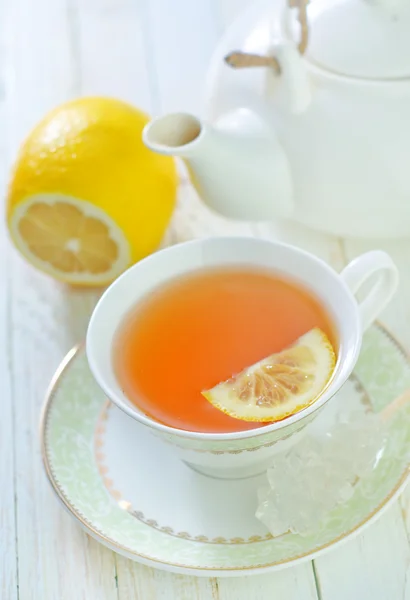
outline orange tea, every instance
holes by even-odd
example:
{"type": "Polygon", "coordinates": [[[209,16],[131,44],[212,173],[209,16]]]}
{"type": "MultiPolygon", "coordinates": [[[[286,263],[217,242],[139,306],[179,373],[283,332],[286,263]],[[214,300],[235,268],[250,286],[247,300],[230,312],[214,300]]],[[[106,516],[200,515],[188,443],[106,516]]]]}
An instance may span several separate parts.
{"type": "Polygon", "coordinates": [[[278,274],[246,268],[228,268],[196,271],[173,280],[155,290],[127,314],[116,335],[113,354],[115,372],[124,393],[141,411],[159,422],[175,428],[197,432],[220,433],[235,432],[259,427],[267,424],[247,422],[228,416],[212,406],[201,393],[265,357],[283,349],[312,328],[319,327],[332,339],[332,326],[327,312],[314,295],[300,285],[278,274]]]}

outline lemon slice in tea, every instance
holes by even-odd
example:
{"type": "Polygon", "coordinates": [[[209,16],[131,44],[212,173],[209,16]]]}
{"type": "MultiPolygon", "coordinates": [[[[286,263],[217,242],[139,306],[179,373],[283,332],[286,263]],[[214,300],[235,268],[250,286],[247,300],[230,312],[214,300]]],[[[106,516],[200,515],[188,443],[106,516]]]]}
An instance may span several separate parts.
{"type": "Polygon", "coordinates": [[[336,358],[332,345],[324,332],[316,327],[298,339],[294,344],[280,352],[272,355],[247,368],[235,376],[202,393],[211,404],[228,415],[241,420],[260,422],[272,422],[281,420],[297,412],[313,403],[325,388],[332,375],[335,366],[336,358]]]}

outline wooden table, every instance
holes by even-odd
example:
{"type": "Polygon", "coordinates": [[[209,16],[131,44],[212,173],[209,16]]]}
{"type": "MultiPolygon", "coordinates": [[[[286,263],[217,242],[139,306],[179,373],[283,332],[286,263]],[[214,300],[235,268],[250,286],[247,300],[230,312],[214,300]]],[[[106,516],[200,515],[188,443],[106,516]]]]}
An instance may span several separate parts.
{"type": "MultiPolygon", "coordinates": [[[[0,236],[0,379],[2,387],[0,429],[0,600],[266,600],[410,600],[409,493],[405,494],[393,507],[359,537],[315,561],[268,575],[234,579],[194,579],[149,569],[118,556],[85,535],[54,498],[43,473],[39,450],[38,429],[39,413],[50,377],[69,348],[84,337],[87,321],[98,296],[97,292],[85,292],[64,288],[26,265],[9,245],[3,225],[0,236]]],[[[213,48],[225,25],[252,0],[4,0],[0,5],[0,59],[1,179],[6,186],[8,169],[25,134],[44,113],[58,103],[77,95],[108,94],[123,98],[154,114],[177,109],[199,112],[204,74],[213,48]]],[[[404,345],[410,348],[410,240],[369,244],[332,238],[289,225],[255,226],[236,224],[211,216],[200,203],[186,180],[182,180],[179,207],[166,241],[174,242],[198,236],[231,232],[271,236],[297,244],[323,257],[338,269],[359,253],[377,245],[390,252],[400,268],[402,280],[400,293],[382,318],[404,345]]]]}

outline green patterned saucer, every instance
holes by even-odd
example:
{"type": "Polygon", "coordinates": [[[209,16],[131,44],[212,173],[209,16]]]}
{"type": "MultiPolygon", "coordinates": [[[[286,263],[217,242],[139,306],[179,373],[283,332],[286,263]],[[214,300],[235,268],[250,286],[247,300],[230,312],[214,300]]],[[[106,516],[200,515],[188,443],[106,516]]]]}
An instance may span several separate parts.
{"type": "MultiPolygon", "coordinates": [[[[55,376],[45,404],[41,425],[41,440],[46,473],[57,496],[88,533],[115,551],[148,565],[181,573],[208,576],[233,576],[270,571],[312,558],[354,535],[377,518],[398,495],[405,485],[409,469],[410,449],[410,404],[404,404],[390,424],[388,441],[371,474],[356,483],[352,497],[327,515],[320,528],[305,537],[289,533],[274,538],[255,517],[257,488],[264,483],[264,475],[241,480],[219,480],[196,473],[176,457],[163,442],[107,401],[91,375],[83,347],[70,351],[55,376]]],[[[314,423],[315,427],[325,427],[346,410],[380,410],[410,387],[410,359],[399,345],[381,325],[375,325],[366,333],[360,358],[354,374],[314,423]]]]}

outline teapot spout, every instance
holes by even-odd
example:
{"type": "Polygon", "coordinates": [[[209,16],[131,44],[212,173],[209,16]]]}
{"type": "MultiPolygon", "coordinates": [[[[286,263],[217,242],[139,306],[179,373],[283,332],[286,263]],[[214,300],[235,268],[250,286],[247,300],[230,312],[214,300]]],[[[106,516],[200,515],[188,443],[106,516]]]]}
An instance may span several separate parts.
{"type": "Polygon", "coordinates": [[[247,109],[238,109],[225,115],[214,125],[210,125],[189,114],[177,113],[155,119],[144,128],[143,141],[153,151],[182,158],[186,164],[192,182],[202,200],[217,213],[233,219],[262,221],[280,217],[290,217],[293,211],[293,193],[290,170],[287,158],[272,128],[253,112],[247,109]]]}
{"type": "Polygon", "coordinates": [[[174,113],[156,118],[146,125],[143,131],[143,141],[145,145],[153,151],[162,154],[185,158],[191,155],[200,141],[201,135],[203,132],[203,125],[199,119],[187,113],[174,113]]]}

